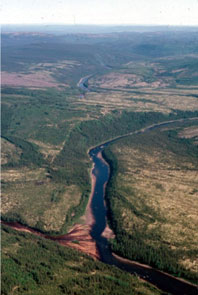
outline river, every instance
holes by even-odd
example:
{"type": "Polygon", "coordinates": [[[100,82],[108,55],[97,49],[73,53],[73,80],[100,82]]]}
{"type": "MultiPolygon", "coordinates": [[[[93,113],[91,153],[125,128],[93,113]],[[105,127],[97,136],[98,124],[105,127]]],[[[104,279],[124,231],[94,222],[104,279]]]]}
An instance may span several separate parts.
{"type": "Polygon", "coordinates": [[[82,77],[77,84],[77,88],[78,87],[84,92],[89,92],[90,90],[87,85],[88,80],[94,75],[87,75],[89,76],[82,77]]]}
{"type": "MultiPolygon", "coordinates": [[[[110,173],[110,168],[109,166],[102,157],[102,151],[110,144],[124,137],[134,134],[142,133],[147,132],[155,128],[158,128],[172,123],[175,121],[170,121],[153,125],[141,130],[137,132],[133,132],[116,138],[98,146],[93,148],[89,151],[89,155],[94,163],[94,167],[92,173],[96,179],[94,191],[91,204],[90,203],[91,208],[95,221],[92,226],[91,235],[96,242],[100,255],[100,259],[105,263],[116,266],[126,271],[137,275],[147,281],[153,284],[165,292],[177,295],[198,295],[198,290],[196,286],[194,286],[187,282],[176,278],[166,273],[159,271],[148,266],[126,260],[118,256],[115,256],[111,251],[108,245],[108,240],[102,234],[106,226],[106,220],[107,210],[105,204],[104,198],[105,194],[105,186],[108,181],[110,173]]],[[[182,119],[177,121],[182,121],[182,119]]]]}
{"type": "MultiPolygon", "coordinates": [[[[111,251],[108,245],[108,240],[102,234],[106,226],[106,218],[107,212],[104,199],[105,193],[105,186],[108,181],[110,173],[110,169],[109,166],[102,157],[102,150],[110,144],[122,138],[132,135],[150,131],[150,130],[171,124],[171,123],[188,120],[189,119],[178,119],[180,120],[175,120],[154,124],[139,131],[131,132],[122,136],[119,136],[104,143],[90,150],[89,155],[95,165],[92,172],[96,179],[95,185],[90,206],[94,220],[91,230],[91,235],[94,241],[96,242],[100,256],[100,260],[107,264],[114,265],[124,270],[133,274],[137,274],[141,278],[153,284],[163,291],[175,295],[198,295],[198,290],[196,286],[167,274],[152,268],[148,266],[127,260],[115,255],[111,251]]],[[[57,240],[55,237],[40,233],[27,227],[22,226],[17,223],[11,223],[3,222],[3,223],[16,228],[29,231],[48,239],[57,240]]],[[[80,79],[77,85],[82,91],[90,91],[86,84],[88,80],[92,75],[90,75],[80,79]]],[[[198,118],[192,118],[197,120],[198,118]]]]}
{"type": "MultiPolygon", "coordinates": [[[[112,253],[107,240],[102,234],[103,233],[107,223],[107,210],[105,204],[105,186],[108,181],[110,173],[110,167],[105,161],[102,156],[102,151],[109,145],[114,142],[130,135],[148,132],[153,129],[168,125],[175,122],[184,121],[189,119],[180,119],[178,120],[158,123],[145,128],[141,130],[129,133],[122,136],[119,136],[89,150],[89,155],[94,165],[92,171],[92,173],[95,177],[94,187],[92,189],[92,198],[89,206],[92,212],[93,220],[90,233],[92,238],[96,243],[101,261],[107,264],[116,266],[121,269],[136,275],[156,286],[164,292],[175,295],[198,295],[198,290],[196,286],[185,281],[172,276],[168,274],[152,268],[147,265],[144,265],[133,261],[127,260],[112,253]]],[[[18,230],[30,232],[36,235],[59,242],[72,239],[67,234],[62,236],[52,236],[39,232],[36,230],[20,224],[16,222],[6,222],[2,221],[2,223],[18,230]]],[[[198,118],[192,118],[188,120],[197,120],[198,118]]],[[[67,245],[64,242],[63,245],[67,245]]]]}

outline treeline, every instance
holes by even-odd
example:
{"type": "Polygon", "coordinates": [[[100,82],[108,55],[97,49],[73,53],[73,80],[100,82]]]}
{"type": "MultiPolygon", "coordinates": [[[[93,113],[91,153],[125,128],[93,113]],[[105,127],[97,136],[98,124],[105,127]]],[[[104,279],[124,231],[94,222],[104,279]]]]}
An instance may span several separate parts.
{"type": "MultiPolygon", "coordinates": [[[[184,250],[182,254],[181,251],[174,250],[176,251],[171,250],[168,246],[162,243],[159,247],[150,246],[144,242],[152,237],[146,235],[145,230],[145,232],[141,232],[137,230],[133,232],[133,235],[129,235],[122,230],[122,232],[116,231],[116,239],[111,242],[111,249],[116,253],[131,260],[135,260],[139,262],[145,263],[156,268],[170,273],[178,277],[185,278],[195,283],[197,282],[198,278],[197,274],[188,270],[181,266],[178,262],[182,255],[186,255],[184,250]]],[[[191,253],[195,255],[197,253],[191,253]]],[[[117,219],[117,224],[119,221],[117,219]]]]}
{"type": "Polygon", "coordinates": [[[60,246],[56,243],[27,233],[19,232],[15,231],[8,227],[3,225],[2,228],[2,259],[1,294],[4,295],[10,294],[14,288],[15,294],[32,294],[36,295],[45,294],[51,295],[52,294],[77,294],[92,295],[115,294],[119,295],[126,294],[156,295],[162,293],[149,284],[138,280],[139,279],[114,267],[106,265],[98,261],[94,261],[93,259],[86,255],[66,247],[60,246]]]}
{"type": "Polygon", "coordinates": [[[90,192],[89,187],[87,186],[88,188],[83,190],[79,204],[77,206],[73,206],[68,210],[66,215],[65,222],[62,227],[60,231],[61,233],[65,233],[66,232],[68,227],[78,221],[78,219],[82,216],[85,211],[87,204],[89,200],[90,192]]]}
{"type": "MultiPolygon", "coordinates": [[[[150,224],[156,221],[156,220],[163,223],[163,217],[157,212],[142,202],[140,209],[136,204],[136,194],[131,189],[129,193],[133,202],[129,202],[122,193],[118,192],[118,174],[124,169],[117,159],[110,146],[103,151],[103,156],[110,166],[110,179],[107,185],[105,197],[106,198],[108,222],[110,226],[115,234],[115,239],[110,241],[111,249],[118,254],[126,258],[147,264],[177,276],[185,278],[196,283],[198,279],[197,273],[185,269],[179,262],[186,254],[186,250],[171,249],[169,245],[164,242],[159,231],[152,232],[146,227],[150,224]],[[134,222],[131,226],[130,233],[126,230],[123,222],[122,213],[124,208],[131,211],[131,213],[142,221],[144,221],[144,226],[140,226],[134,222]],[[150,243],[147,241],[153,241],[150,243]]],[[[164,150],[169,149],[176,155],[178,161],[180,161],[180,156],[184,155],[195,164],[198,160],[197,155],[197,147],[191,139],[178,138],[176,130],[169,130],[159,134],[160,136],[154,130],[154,135],[149,138],[149,134],[144,134],[144,136],[135,136],[123,139],[120,146],[127,144],[137,147],[139,145],[143,146],[145,142],[152,151],[152,145],[157,142],[164,150]]],[[[188,251],[187,254],[190,260],[196,258],[197,251],[188,251]]]]}
{"type": "Polygon", "coordinates": [[[156,112],[134,112],[122,111],[121,115],[120,112],[115,110],[111,113],[97,120],[84,121],[78,124],[70,133],[66,143],[60,154],[55,158],[54,165],[59,167],[58,171],[52,169],[50,173],[53,179],[66,179],[72,183],[75,181],[81,185],[89,182],[88,168],[90,168],[90,163],[87,152],[89,148],[112,138],[137,130],[154,123],[171,120],[198,116],[198,112],[186,112],[180,111],[168,114],[168,115],[156,112]]]}
{"type": "Polygon", "coordinates": [[[90,163],[87,152],[90,147],[98,144],[112,138],[140,128],[149,124],[162,120],[167,116],[157,113],[139,113],[123,111],[120,115],[118,111],[113,112],[97,120],[83,121],[72,130],[66,143],[60,154],[56,158],[53,165],[60,167],[59,171],[51,171],[52,179],[66,179],[72,183],[74,182],[81,185],[84,183],[89,183],[89,176],[88,172],[90,167],[90,163]]]}
{"type": "MultiPolygon", "coordinates": [[[[87,154],[89,148],[117,136],[125,134],[132,131],[137,130],[154,123],[186,117],[195,117],[198,113],[198,112],[183,112],[179,111],[175,114],[171,114],[167,115],[153,112],[145,113],[139,113],[123,111],[121,114],[115,111],[110,114],[105,116],[99,120],[83,121],[72,130],[61,152],[54,161],[52,166],[48,169],[49,174],[53,181],[69,184],[77,184],[81,189],[82,193],[90,189],[90,178],[89,173],[91,166],[91,164],[87,154]]],[[[88,199],[85,198],[82,204],[85,209],[88,199]]],[[[70,223],[71,217],[69,214],[65,221],[70,223]]],[[[83,210],[79,210],[83,215],[83,210]]],[[[115,160],[111,162],[115,164],[115,160]]]]}
{"type": "MultiPolygon", "coordinates": [[[[141,113],[124,111],[120,112],[115,110],[111,113],[96,120],[82,121],[76,125],[68,135],[67,133],[67,140],[60,154],[55,159],[53,163],[50,163],[44,159],[37,146],[27,141],[16,136],[7,135],[3,137],[18,147],[22,150],[20,160],[16,164],[11,161],[6,165],[13,167],[20,167],[20,165],[30,166],[45,167],[48,173],[48,177],[53,181],[68,185],[74,184],[78,186],[82,193],[82,199],[79,205],[69,211],[66,217],[66,224],[70,224],[76,220],[81,215],[82,215],[86,206],[91,185],[89,173],[91,167],[91,163],[87,152],[89,148],[114,137],[128,133],[154,123],[184,117],[192,117],[198,114],[195,112],[179,112],[167,115],[155,112],[141,113]]],[[[43,230],[42,224],[38,224],[37,228],[43,230]]],[[[20,222],[20,218],[16,219],[18,215],[13,219],[20,222]]],[[[5,128],[8,128],[9,122],[8,122],[5,128]]],[[[12,214],[8,217],[10,221],[12,214]]],[[[5,108],[8,112],[11,110],[5,108]]]]}

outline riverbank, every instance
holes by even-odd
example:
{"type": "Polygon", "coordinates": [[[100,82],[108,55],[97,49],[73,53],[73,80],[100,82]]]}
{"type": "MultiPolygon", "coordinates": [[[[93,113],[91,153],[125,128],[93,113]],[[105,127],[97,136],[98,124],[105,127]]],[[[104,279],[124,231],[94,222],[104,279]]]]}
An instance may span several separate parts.
{"type": "MultiPolygon", "coordinates": [[[[105,184],[106,186],[109,176],[109,169],[108,165],[104,160],[101,153],[104,148],[114,141],[141,131],[135,131],[112,140],[108,141],[89,150],[89,154],[94,164],[90,173],[91,177],[92,188],[84,217],[84,224],[77,224],[72,228],[68,234],[56,237],[43,236],[46,238],[54,240],[63,245],[72,247],[88,254],[97,259],[99,259],[107,264],[114,265],[131,273],[131,274],[135,274],[156,286],[164,291],[177,295],[186,294],[197,294],[197,290],[196,287],[185,281],[182,282],[178,279],[174,277],[170,277],[170,275],[151,268],[147,264],[146,266],[138,263],[119,261],[114,255],[109,248],[107,238],[111,237],[110,231],[106,223],[106,210],[104,202],[105,184]],[[185,289],[185,293],[180,293],[185,289]]],[[[163,126],[175,122],[171,121],[172,122],[162,122],[145,128],[142,132],[149,131],[149,127],[151,129],[163,126]]]]}
{"type": "Polygon", "coordinates": [[[126,258],[124,258],[120,256],[115,253],[112,253],[113,257],[114,257],[118,260],[123,263],[125,263],[142,267],[147,268],[147,269],[156,271],[169,277],[173,279],[176,279],[184,283],[186,283],[192,286],[192,287],[196,287],[197,289],[197,285],[194,284],[185,280],[186,279],[179,278],[167,273],[156,269],[148,265],[141,263],[140,263],[136,261],[130,260],[126,258]]]}
{"type": "Polygon", "coordinates": [[[100,260],[100,256],[97,247],[96,243],[91,236],[91,229],[95,221],[94,217],[92,213],[91,204],[94,192],[96,182],[96,178],[92,172],[94,168],[93,164],[90,172],[91,184],[91,191],[88,203],[86,208],[85,213],[81,218],[84,223],[79,223],[72,226],[68,233],[63,235],[52,236],[45,234],[33,229],[16,222],[7,222],[1,221],[1,223],[10,227],[15,230],[32,234],[48,239],[55,241],[64,246],[67,246],[82,252],[91,256],[92,258],[100,260]]]}
{"type": "Polygon", "coordinates": [[[87,225],[77,224],[74,226],[72,228],[67,234],[58,236],[50,236],[39,232],[35,230],[22,225],[16,222],[7,222],[1,221],[1,223],[12,228],[13,229],[17,231],[29,233],[43,238],[48,239],[55,241],[61,245],[73,248],[91,256],[95,259],[100,259],[100,256],[97,249],[96,243],[93,239],[90,234],[91,229],[91,225],[87,225]]]}

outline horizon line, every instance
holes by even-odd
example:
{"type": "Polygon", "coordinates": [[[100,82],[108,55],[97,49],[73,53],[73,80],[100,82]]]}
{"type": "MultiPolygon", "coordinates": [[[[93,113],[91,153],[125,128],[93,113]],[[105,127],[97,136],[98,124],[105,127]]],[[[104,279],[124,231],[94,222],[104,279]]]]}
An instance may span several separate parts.
{"type": "Polygon", "coordinates": [[[116,26],[128,26],[135,27],[139,26],[143,27],[143,26],[147,27],[149,26],[154,27],[158,26],[159,27],[166,27],[164,26],[171,27],[198,27],[198,24],[194,25],[190,24],[168,24],[121,24],[117,23],[113,24],[104,24],[106,23],[100,24],[93,24],[95,23],[89,24],[90,23],[85,24],[81,23],[77,24],[65,23],[10,23],[1,23],[1,26],[39,26],[37,25],[42,26],[111,26],[109,27],[116,26]]]}

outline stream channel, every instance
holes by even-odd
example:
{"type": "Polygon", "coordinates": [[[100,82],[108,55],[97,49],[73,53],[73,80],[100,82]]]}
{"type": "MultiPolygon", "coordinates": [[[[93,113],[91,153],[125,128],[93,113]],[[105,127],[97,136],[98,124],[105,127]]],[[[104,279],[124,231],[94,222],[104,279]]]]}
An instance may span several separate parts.
{"type": "MultiPolygon", "coordinates": [[[[113,265],[134,275],[137,275],[144,280],[153,284],[164,292],[163,294],[181,295],[198,295],[198,287],[184,280],[175,277],[166,273],[162,272],[147,265],[141,264],[137,262],[128,260],[113,254],[109,246],[108,240],[102,235],[107,223],[107,211],[105,203],[105,188],[110,176],[110,168],[106,161],[102,158],[102,151],[109,145],[125,137],[135,134],[139,134],[144,132],[148,132],[153,129],[168,125],[175,122],[184,121],[189,119],[180,119],[178,120],[158,123],[138,131],[132,132],[122,136],[112,139],[89,150],[89,155],[94,165],[92,172],[96,180],[92,192],[93,192],[90,207],[94,221],[91,227],[90,235],[95,242],[100,256],[100,260],[106,264],[113,265]]],[[[4,224],[13,228],[24,231],[28,231],[36,235],[56,241],[63,239],[63,236],[58,237],[45,234],[36,230],[20,224],[16,222],[10,222],[0,221],[4,224]]],[[[192,118],[189,120],[197,120],[198,118],[192,118]]]]}
{"type": "MultiPolygon", "coordinates": [[[[139,134],[144,132],[148,132],[153,129],[165,126],[173,123],[190,120],[198,120],[197,116],[196,118],[175,120],[155,124],[138,131],[132,132],[108,141],[89,150],[89,155],[94,165],[92,172],[96,179],[91,202],[90,204],[94,221],[91,230],[91,237],[95,240],[100,256],[100,260],[106,264],[113,265],[132,274],[135,274],[146,281],[151,283],[167,294],[178,295],[198,295],[198,290],[197,286],[158,270],[142,264],[119,257],[112,252],[109,246],[107,238],[103,237],[102,234],[106,226],[107,212],[105,204],[105,188],[110,176],[110,168],[101,155],[103,150],[109,145],[125,137],[135,134],[139,134]]],[[[92,75],[81,78],[78,84],[79,88],[84,91],[89,91],[87,85],[85,84],[92,75]]],[[[57,239],[52,236],[46,235],[27,227],[24,227],[34,234],[50,239],[55,240],[57,239]]],[[[6,222],[2,222],[2,223],[12,227],[25,228],[18,223],[6,222]]]]}
{"type": "MultiPolygon", "coordinates": [[[[113,254],[108,244],[107,238],[103,237],[102,234],[106,226],[107,214],[107,210],[105,204],[105,186],[109,180],[110,172],[110,167],[103,158],[97,155],[102,155],[102,151],[109,145],[114,142],[123,138],[134,134],[138,134],[151,131],[153,129],[165,126],[175,122],[186,121],[189,119],[180,119],[177,120],[159,123],[148,127],[139,131],[133,132],[127,134],[108,141],[94,148],[90,149],[89,155],[93,162],[94,166],[92,173],[96,178],[95,186],[91,203],[91,209],[95,221],[92,227],[91,234],[92,237],[96,242],[100,256],[101,261],[107,264],[113,265],[132,274],[137,274],[141,278],[153,284],[163,291],[176,295],[198,295],[198,287],[168,274],[157,270],[148,266],[127,260],[113,254]]],[[[87,84],[91,75],[81,78],[78,84],[78,87],[85,92],[90,91],[87,84]]],[[[192,120],[197,120],[198,118],[192,118],[192,120]]]]}
{"type": "MultiPolygon", "coordinates": [[[[133,274],[137,274],[141,278],[151,283],[156,286],[163,291],[170,294],[183,295],[193,295],[198,294],[198,289],[193,285],[185,281],[176,278],[168,274],[157,270],[146,265],[141,264],[124,259],[121,257],[113,255],[112,251],[108,245],[108,241],[102,234],[106,226],[106,221],[107,211],[104,198],[105,194],[105,186],[109,179],[110,173],[110,167],[101,156],[102,152],[108,145],[120,139],[128,136],[133,134],[137,134],[145,132],[148,132],[153,129],[165,126],[175,122],[171,121],[154,125],[137,132],[133,132],[123,136],[116,138],[98,146],[93,148],[89,151],[89,155],[94,163],[94,167],[92,172],[96,178],[96,181],[91,204],[92,213],[94,217],[95,221],[92,227],[91,234],[92,238],[95,240],[100,254],[101,260],[105,263],[116,266],[124,270],[133,274]]],[[[178,122],[183,120],[177,120],[178,122]]]]}

